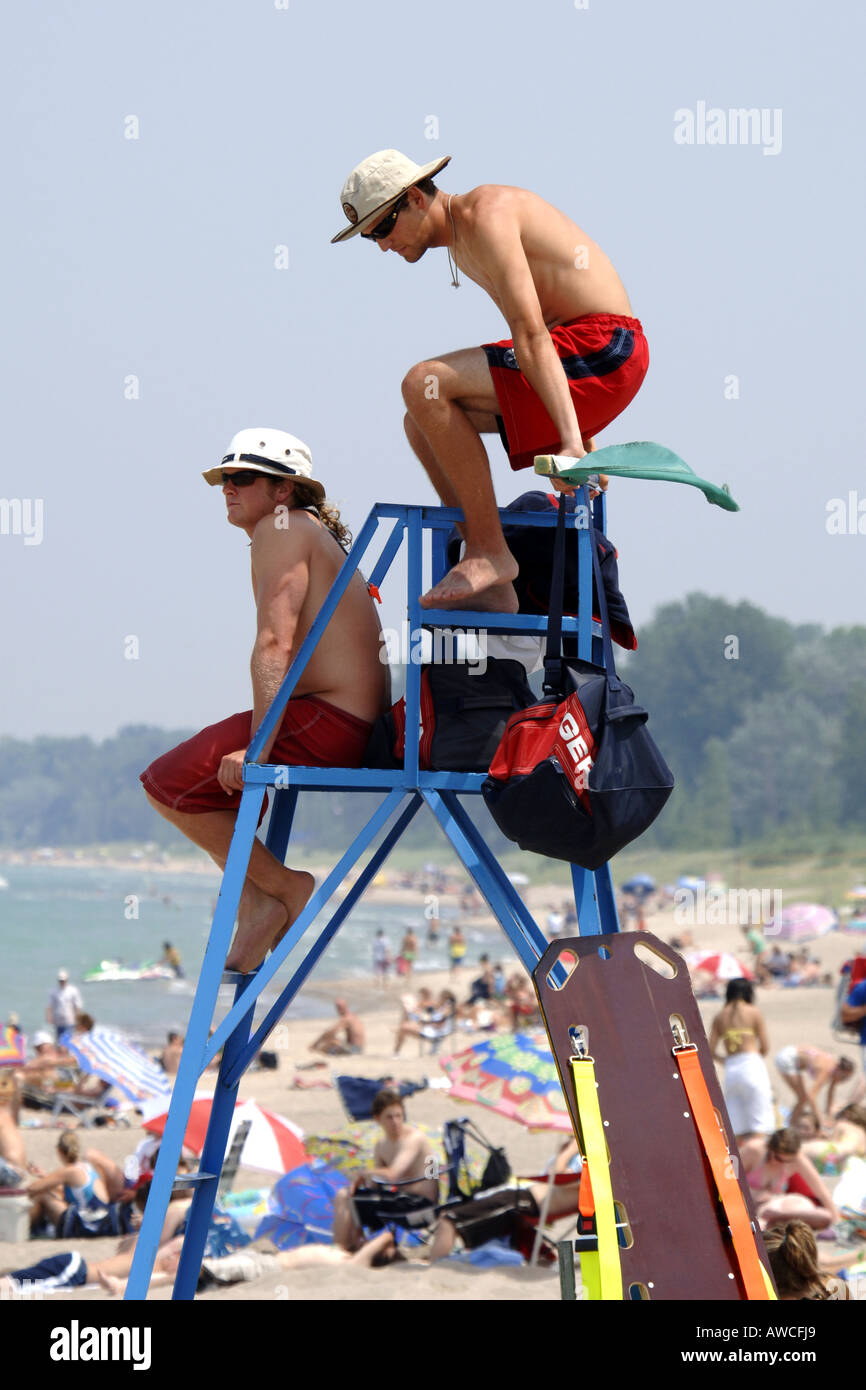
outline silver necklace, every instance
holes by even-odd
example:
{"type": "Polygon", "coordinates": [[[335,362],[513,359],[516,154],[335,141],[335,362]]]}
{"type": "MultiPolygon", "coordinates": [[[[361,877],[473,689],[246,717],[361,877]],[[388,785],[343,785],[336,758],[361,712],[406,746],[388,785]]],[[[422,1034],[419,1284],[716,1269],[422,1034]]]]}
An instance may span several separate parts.
{"type": "MultiPolygon", "coordinates": [[[[449,267],[451,271],[452,278],[451,282],[452,286],[456,288],[460,287],[460,282],[455,264],[452,260],[450,247],[446,245],[449,267]]],[[[456,257],[456,229],[451,208],[451,201],[454,194],[448,195],[448,210],[449,216],[451,223],[456,257]]]]}

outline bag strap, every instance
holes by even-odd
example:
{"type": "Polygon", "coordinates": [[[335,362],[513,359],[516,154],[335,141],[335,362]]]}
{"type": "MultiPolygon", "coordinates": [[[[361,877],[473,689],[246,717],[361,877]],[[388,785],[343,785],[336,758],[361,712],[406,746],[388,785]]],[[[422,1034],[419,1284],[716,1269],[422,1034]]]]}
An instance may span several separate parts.
{"type": "Polygon", "coordinates": [[[561,644],[564,597],[566,514],[566,494],[560,494],[555,535],[551,584],[548,608],[547,637],[544,661],[543,692],[560,698],[564,695],[564,673],[561,644]]]}
{"type": "MultiPolygon", "coordinates": [[[[561,699],[564,695],[564,665],[562,657],[562,621],[564,602],[566,526],[566,495],[560,493],[554,549],[551,586],[548,610],[547,639],[544,662],[544,692],[555,694],[561,699]]],[[[622,684],[617,675],[611,637],[607,602],[601,573],[594,527],[592,521],[591,503],[587,503],[588,509],[589,535],[594,589],[597,595],[602,638],[604,667],[607,674],[609,690],[619,690],[622,684]]],[[[583,600],[583,596],[579,596],[579,605],[583,600]]],[[[591,594],[589,598],[591,612],[591,594]]]]}
{"type": "Polygon", "coordinates": [[[622,684],[617,675],[611,637],[609,617],[606,596],[601,574],[597,545],[595,541],[590,502],[590,539],[594,585],[597,596],[602,633],[604,667],[608,677],[608,689],[619,690],[622,684]]]}

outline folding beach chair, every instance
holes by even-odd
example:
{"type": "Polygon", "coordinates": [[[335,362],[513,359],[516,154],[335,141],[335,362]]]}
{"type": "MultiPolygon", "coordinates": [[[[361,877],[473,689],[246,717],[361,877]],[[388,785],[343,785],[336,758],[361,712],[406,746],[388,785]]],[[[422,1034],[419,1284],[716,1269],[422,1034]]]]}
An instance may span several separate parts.
{"type": "Polygon", "coordinates": [[[374,1179],[370,1187],[355,1195],[355,1212],[360,1225],[371,1232],[390,1228],[396,1237],[400,1228],[409,1232],[417,1239],[423,1240],[440,1215],[455,1206],[472,1200],[474,1194],[483,1192],[506,1181],[510,1174],[510,1166],[503,1150],[490,1144],[468,1118],[445,1122],[443,1129],[444,1162],[439,1167],[437,1175],[441,1185],[446,1184],[445,1194],[435,1201],[404,1190],[415,1183],[418,1179],[392,1183],[374,1179]],[[472,1179],[466,1148],[468,1138],[481,1147],[487,1156],[481,1178],[472,1179]]]}
{"type": "Polygon", "coordinates": [[[336,1075],[333,1080],[346,1113],[352,1121],[364,1121],[372,1118],[372,1103],[378,1093],[386,1087],[393,1087],[404,1098],[427,1087],[427,1082],[416,1083],[405,1081],[394,1085],[393,1078],[385,1077],[374,1079],[345,1075],[336,1075]]]}

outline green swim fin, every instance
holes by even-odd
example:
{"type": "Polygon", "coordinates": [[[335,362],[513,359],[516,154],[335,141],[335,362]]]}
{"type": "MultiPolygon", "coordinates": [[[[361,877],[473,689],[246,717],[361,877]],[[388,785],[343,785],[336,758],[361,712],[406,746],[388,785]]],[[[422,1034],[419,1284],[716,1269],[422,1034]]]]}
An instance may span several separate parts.
{"type": "Polygon", "coordinates": [[[535,472],[544,476],[555,476],[567,482],[579,485],[585,482],[592,474],[602,473],[612,476],[684,483],[699,488],[710,503],[729,511],[739,511],[739,506],[731,495],[727,484],[718,486],[701,478],[674,452],[654,442],[643,441],[608,446],[597,450],[580,460],[553,455],[539,455],[535,457],[535,472]]]}

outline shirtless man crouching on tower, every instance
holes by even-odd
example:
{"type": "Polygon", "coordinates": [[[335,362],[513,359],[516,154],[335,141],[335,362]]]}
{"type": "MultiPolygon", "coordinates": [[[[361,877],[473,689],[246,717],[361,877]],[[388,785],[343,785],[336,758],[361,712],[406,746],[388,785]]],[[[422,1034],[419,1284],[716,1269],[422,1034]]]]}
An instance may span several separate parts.
{"type": "MultiPolygon", "coordinates": [[[[343,562],[350,537],[313,473],[310,451],[301,441],[283,431],[255,428],[237,433],[220,465],[203,473],[209,485],[222,485],[229,523],[250,536],[253,593],[257,612],[257,632],[251,660],[253,707],[207,728],[153,762],[140,778],[154,808],[224,867],[243,790],[243,766],[247,748],[325,600],[343,562]]],[[[381,627],[362,575],[355,573],[296,686],[280,726],[262,750],[261,762],[282,765],[360,767],[372,724],[389,702],[389,667],[380,659],[381,627]]],[[[255,838],[238,916],[238,928],[225,968],[246,973],[258,967],[301,912],[315,887],[312,874],[285,867],[255,838]]]]}
{"type": "MultiPolygon", "coordinates": [[[[512,582],[518,571],[501,529],[487,455],[480,435],[499,432],[514,470],[532,467],[535,454],[552,453],[580,460],[592,447],[591,438],[620,414],[639,390],[648,366],[648,345],[619,275],[602,249],[566,214],[532,192],[517,187],[486,184],[462,193],[445,194],[432,180],[451,156],[420,166],[394,149],[377,152],[355,167],[343,186],[340,203],[350,223],[331,240],[341,242],[358,234],[413,265],[431,248],[445,248],[451,265],[451,284],[460,285],[460,273],[487,292],[507,322],[511,338],[451,352],[414,365],[403,379],[406,437],[445,506],[463,508],[465,556],[420,601],[424,608],[464,607],[515,612],[518,602],[512,582]]],[[[550,480],[557,491],[574,491],[556,478],[550,480]]]]}

